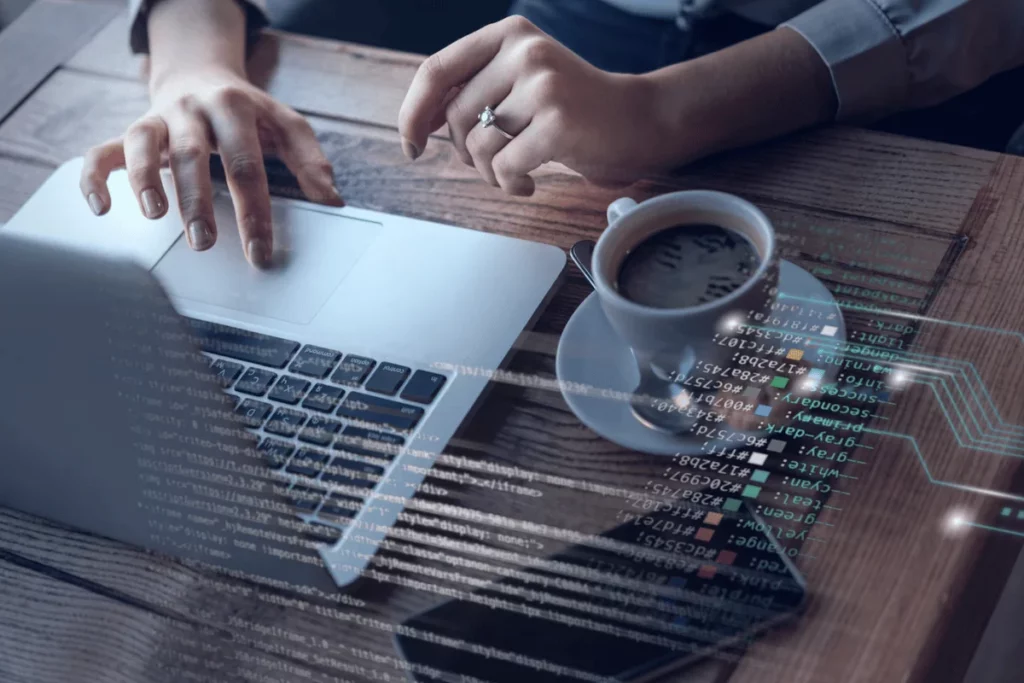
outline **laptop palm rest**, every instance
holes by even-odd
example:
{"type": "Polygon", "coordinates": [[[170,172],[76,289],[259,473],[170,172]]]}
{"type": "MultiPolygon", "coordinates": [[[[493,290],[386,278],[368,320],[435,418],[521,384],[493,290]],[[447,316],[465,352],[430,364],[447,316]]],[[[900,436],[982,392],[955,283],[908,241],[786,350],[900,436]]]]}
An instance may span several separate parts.
{"type": "Polygon", "coordinates": [[[381,224],[301,207],[285,202],[273,202],[275,253],[273,268],[261,271],[254,269],[245,259],[230,197],[220,192],[215,199],[215,213],[218,229],[217,243],[206,252],[194,252],[184,238],[178,240],[151,271],[174,299],[203,303],[225,309],[302,325],[309,324],[367,250],[381,234],[381,224]]]}

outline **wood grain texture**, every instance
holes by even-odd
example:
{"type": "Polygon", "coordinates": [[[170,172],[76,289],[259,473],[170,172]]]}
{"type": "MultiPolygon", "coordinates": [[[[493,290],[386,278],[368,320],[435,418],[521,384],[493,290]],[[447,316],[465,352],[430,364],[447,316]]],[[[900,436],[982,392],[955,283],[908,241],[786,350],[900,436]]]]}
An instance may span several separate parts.
{"type": "Polygon", "coordinates": [[[8,65],[0,78],[0,121],[4,120],[33,89],[91,39],[94,33],[106,25],[118,10],[117,4],[108,3],[85,3],[66,0],[47,0],[35,3],[26,9],[13,24],[0,33],[0,64],[8,65]]]}
{"type": "MultiPolygon", "coordinates": [[[[1022,164],[993,154],[847,129],[821,130],[723,157],[619,191],[600,190],[553,166],[540,171],[536,196],[515,200],[485,185],[438,139],[415,164],[402,157],[393,121],[418,57],[276,34],[255,58],[278,68],[268,83],[272,93],[309,114],[333,163],[343,195],[354,205],[548,242],[563,247],[601,233],[607,203],[623,193],[641,199],[675,189],[698,187],[733,191],[756,201],[777,224],[793,257],[836,288],[879,273],[822,258],[828,247],[886,245],[874,267],[897,263],[899,253],[919,255],[918,275],[888,286],[913,293],[898,309],[975,324],[1019,329],[1024,300],[1022,164]],[[961,231],[972,241],[944,281],[942,275],[961,231]]],[[[0,679],[64,683],[87,671],[87,679],[177,681],[170,666],[180,654],[186,675],[197,680],[253,680],[274,671],[278,680],[365,680],[358,667],[379,656],[381,669],[397,672],[394,647],[386,631],[296,606],[280,608],[243,580],[221,578],[127,546],[6,511],[0,515],[0,601],[16,608],[0,615],[0,679]],[[282,654],[275,628],[298,637],[282,654]],[[326,648],[334,660],[315,660],[326,648]],[[97,626],[108,616],[115,628],[97,626]]],[[[842,514],[825,516],[829,542],[801,565],[813,590],[809,613],[796,627],[759,640],[732,680],[743,683],[952,681],[981,630],[994,589],[1001,587],[1008,569],[1003,539],[985,535],[945,536],[941,522],[950,509],[959,506],[988,521],[995,511],[984,499],[930,482],[908,440],[871,436],[842,514]]],[[[123,18],[113,22],[0,126],[0,213],[19,204],[51,167],[120,132],[146,108],[145,88],[135,80],[138,63],[126,57],[123,18]]],[[[665,463],[609,444],[578,423],[557,391],[498,384],[449,450],[482,461],[634,490],[661,471],[665,463]]],[[[1018,463],[958,448],[928,392],[914,386],[886,418],[885,429],[915,436],[935,480],[1007,490],[1018,463]]],[[[554,484],[539,484],[544,504],[470,485],[451,486],[452,500],[469,509],[594,533],[608,527],[622,500],[579,493],[554,484]]],[[[1024,373],[1013,338],[927,324],[919,332],[918,350],[974,362],[1007,423],[1024,422],[1019,392],[1024,373]]],[[[379,564],[353,595],[367,604],[347,611],[389,625],[441,600],[439,594],[399,584],[418,573],[379,564]]],[[[553,348],[562,327],[589,290],[580,277],[572,274],[512,362],[513,371],[553,378],[553,348]]],[[[849,320],[866,327],[873,316],[855,313],[849,320]]],[[[419,568],[443,568],[443,563],[423,559],[419,568]]],[[[548,555],[560,547],[553,541],[537,552],[548,555]]]]}

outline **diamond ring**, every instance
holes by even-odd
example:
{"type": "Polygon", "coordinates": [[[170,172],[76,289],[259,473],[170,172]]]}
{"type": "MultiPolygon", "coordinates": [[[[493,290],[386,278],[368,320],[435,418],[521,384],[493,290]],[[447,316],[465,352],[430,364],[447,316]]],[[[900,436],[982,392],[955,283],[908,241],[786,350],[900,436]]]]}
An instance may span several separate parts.
{"type": "Polygon", "coordinates": [[[478,120],[483,128],[492,128],[509,140],[513,140],[515,136],[502,129],[496,122],[496,115],[492,107],[488,106],[478,115],[478,120]]]}

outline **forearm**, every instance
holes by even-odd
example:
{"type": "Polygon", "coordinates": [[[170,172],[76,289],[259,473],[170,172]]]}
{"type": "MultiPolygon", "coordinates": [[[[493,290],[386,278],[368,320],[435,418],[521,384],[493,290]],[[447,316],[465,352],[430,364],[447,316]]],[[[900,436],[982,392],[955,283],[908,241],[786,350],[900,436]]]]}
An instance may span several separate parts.
{"type": "Polygon", "coordinates": [[[150,74],[151,89],[176,72],[214,68],[227,70],[244,77],[246,48],[246,15],[237,0],[161,0],[149,11],[148,26],[151,61],[150,74]]]}
{"type": "Polygon", "coordinates": [[[799,33],[787,28],[781,28],[712,54],[647,74],[656,91],[656,120],[670,156],[665,163],[682,163],[717,152],[762,141],[833,119],[837,105],[829,69],[813,47],[799,33]]]}

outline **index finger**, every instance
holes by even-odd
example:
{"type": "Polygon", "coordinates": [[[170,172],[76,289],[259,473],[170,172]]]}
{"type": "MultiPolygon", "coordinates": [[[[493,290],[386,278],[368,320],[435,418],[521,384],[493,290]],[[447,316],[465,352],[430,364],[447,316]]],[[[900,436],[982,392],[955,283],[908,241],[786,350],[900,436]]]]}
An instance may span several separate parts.
{"type": "Polygon", "coordinates": [[[430,126],[436,122],[444,107],[446,96],[451,89],[468,81],[497,55],[506,36],[526,28],[528,21],[520,17],[509,17],[462,38],[427,58],[419,67],[401,107],[399,118],[399,130],[405,143],[410,143],[414,148],[413,158],[419,155],[425,147],[428,137],[433,131],[430,126]]]}
{"type": "Polygon", "coordinates": [[[272,212],[267,175],[264,167],[263,154],[259,138],[255,114],[250,112],[237,112],[230,122],[215,119],[211,121],[218,141],[228,187],[230,191],[245,255],[253,266],[264,268],[271,266],[273,250],[272,212]]]}

